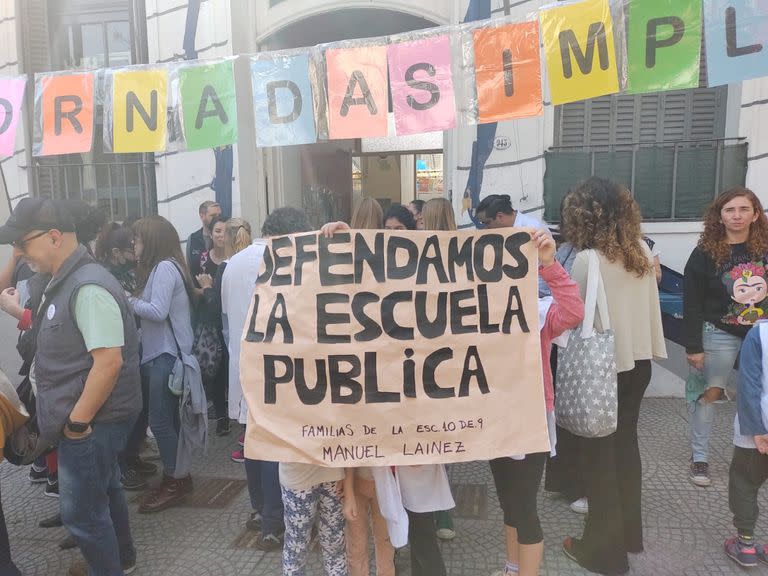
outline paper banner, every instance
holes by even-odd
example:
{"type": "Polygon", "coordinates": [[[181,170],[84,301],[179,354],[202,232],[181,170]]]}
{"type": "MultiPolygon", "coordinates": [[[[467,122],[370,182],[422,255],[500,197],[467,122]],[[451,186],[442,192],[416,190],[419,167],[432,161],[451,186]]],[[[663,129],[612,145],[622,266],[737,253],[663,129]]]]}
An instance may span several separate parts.
{"type": "Polygon", "coordinates": [[[21,108],[26,85],[26,80],[23,76],[18,78],[4,78],[0,79],[0,157],[9,157],[14,155],[17,130],[18,123],[21,115],[21,108]]]}
{"type": "Polygon", "coordinates": [[[696,88],[699,84],[701,37],[701,0],[631,0],[628,7],[628,67],[629,71],[627,91],[631,93],[642,93],[681,89],[696,88]]]}
{"type": "Polygon", "coordinates": [[[543,113],[542,96],[539,23],[535,21],[496,27],[481,28],[473,31],[475,73],[478,104],[478,121],[482,124],[510,119],[537,116],[543,113]]]}
{"type": "Polygon", "coordinates": [[[388,92],[387,69],[387,46],[372,46],[367,47],[340,49],[330,49],[326,51],[326,61],[328,94],[329,138],[340,139],[387,136],[388,131],[388,92]]]}
{"type": "Polygon", "coordinates": [[[309,75],[309,58],[306,53],[294,56],[279,56],[253,59],[251,63],[251,77],[253,91],[257,146],[263,147],[307,144],[316,142],[316,133],[313,110],[312,90],[309,75]]]}
{"type": "Polygon", "coordinates": [[[179,71],[184,133],[187,149],[192,150],[218,147],[234,144],[237,140],[237,107],[234,80],[234,62],[229,61],[213,64],[183,68],[179,71]]]}
{"type": "Polygon", "coordinates": [[[403,135],[451,129],[456,125],[456,116],[451,61],[450,37],[442,36],[394,44],[388,46],[388,57],[391,90],[397,135],[403,135]]]}
{"type": "Polygon", "coordinates": [[[504,230],[408,233],[372,230],[337,233],[330,240],[316,232],[273,238],[265,248],[263,271],[255,288],[241,340],[240,377],[249,411],[245,452],[248,459],[309,463],[329,467],[416,465],[482,460],[549,451],[538,322],[536,250],[527,232],[508,227],[504,230]]]}
{"type": "Polygon", "coordinates": [[[113,78],[113,152],[120,153],[157,152],[164,150],[166,145],[167,89],[168,78],[166,69],[115,72],[113,78]]]}
{"type": "Polygon", "coordinates": [[[67,75],[46,75],[37,79],[36,95],[37,103],[36,117],[41,123],[41,147],[35,149],[35,155],[40,156],[89,152],[93,146],[94,78],[91,72],[67,75]]]}
{"type": "Polygon", "coordinates": [[[587,0],[579,3],[566,5],[541,11],[540,16],[552,103],[557,105],[587,99],[618,92],[619,86],[613,31],[613,22],[607,0],[587,0]]]}
{"type": "Polygon", "coordinates": [[[768,76],[768,3],[764,0],[704,0],[704,12],[707,64],[708,86],[715,86],[740,82],[744,80],[768,76]]]}

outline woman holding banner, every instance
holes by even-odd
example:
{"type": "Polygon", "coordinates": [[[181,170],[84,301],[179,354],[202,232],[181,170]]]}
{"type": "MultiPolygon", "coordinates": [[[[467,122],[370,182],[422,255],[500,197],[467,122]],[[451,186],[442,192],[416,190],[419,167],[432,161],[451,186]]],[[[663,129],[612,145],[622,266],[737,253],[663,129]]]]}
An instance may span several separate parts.
{"type": "MultiPolygon", "coordinates": [[[[495,459],[490,464],[499,501],[504,514],[507,557],[504,571],[496,572],[494,576],[516,575],[525,576],[538,576],[544,549],[543,536],[537,509],[537,495],[548,453],[536,453],[495,459]]],[[[554,456],[556,443],[554,408],[554,393],[550,359],[553,340],[580,323],[584,316],[584,306],[579,294],[579,288],[555,257],[555,241],[545,230],[530,228],[532,240],[538,248],[539,270],[540,277],[547,283],[553,295],[539,299],[540,337],[547,422],[552,450],[550,455],[554,456]]]]}
{"type": "Polygon", "coordinates": [[[613,182],[598,178],[591,178],[569,192],[562,205],[561,226],[565,237],[579,252],[574,262],[572,274],[584,297],[587,285],[589,250],[596,250],[599,257],[599,269],[605,289],[610,320],[614,335],[618,406],[617,429],[610,435],[598,438],[580,438],[581,467],[589,510],[582,539],[567,538],[562,546],[565,554],[588,570],[607,575],[623,574],[629,570],[628,553],[643,552],[643,538],[641,508],[641,463],[637,432],[641,402],[651,377],[651,358],[666,356],[658,292],[650,250],[642,239],[640,209],[627,189],[613,182]]]}

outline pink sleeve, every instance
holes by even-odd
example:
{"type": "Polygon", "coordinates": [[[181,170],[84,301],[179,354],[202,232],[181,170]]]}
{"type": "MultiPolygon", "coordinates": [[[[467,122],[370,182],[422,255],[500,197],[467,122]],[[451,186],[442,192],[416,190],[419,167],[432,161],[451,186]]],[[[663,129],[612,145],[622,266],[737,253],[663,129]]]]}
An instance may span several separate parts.
{"type": "Polygon", "coordinates": [[[554,300],[548,312],[545,324],[542,330],[542,341],[550,341],[569,329],[575,328],[584,319],[584,304],[581,298],[579,287],[576,282],[572,280],[560,263],[555,262],[550,265],[539,269],[541,277],[549,285],[554,300]]]}

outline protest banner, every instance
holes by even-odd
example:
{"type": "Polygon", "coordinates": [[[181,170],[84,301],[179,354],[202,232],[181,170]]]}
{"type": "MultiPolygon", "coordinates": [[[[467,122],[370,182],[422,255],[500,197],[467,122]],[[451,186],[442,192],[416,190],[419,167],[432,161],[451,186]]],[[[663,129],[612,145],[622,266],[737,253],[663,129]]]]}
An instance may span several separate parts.
{"type": "Polygon", "coordinates": [[[387,47],[382,45],[353,48],[327,49],[326,56],[328,99],[329,134],[331,139],[340,139],[388,136],[388,98],[387,47]]]}
{"type": "Polygon", "coordinates": [[[35,101],[35,115],[40,128],[40,138],[35,144],[35,154],[41,156],[90,152],[93,141],[94,87],[94,78],[92,73],[79,73],[70,75],[44,75],[36,77],[35,101]]]}
{"type": "Polygon", "coordinates": [[[115,72],[113,80],[113,152],[120,153],[147,152],[157,152],[165,149],[167,129],[167,94],[168,76],[166,68],[125,71],[115,72]]]}
{"type": "Polygon", "coordinates": [[[768,3],[758,0],[704,0],[703,5],[705,28],[708,86],[716,86],[739,82],[749,79],[768,76],[768,56],[766,52],[768,45],[768,3]]]}
{"type": "Polygon", "coordinates": [[[14,78],[6,78],[0,79],[0,157],[4,158],[12,156],[14,152],[15,146],[18,123],[21,116],[21,108],[25,91],[26,81],[26,77],[18,77],[14,78]]]}
{"type": "Polygon", "coordinates": [[[230,145],[237,142],[237,109],[234,80],[234,61],[228,60],[223,62],[182,68],[179,74],[184,136],[187,149],[193,150],[230,145]]]}
{"type": "Polygon", "coordinates": [[[388,58],[390,74],[390,83],[397,135],[406,135],[441,130],[448,130],[456,126],[456,115],[451,60],[450,38],[446,34],[388,46],[388,58]]]}
{"type": "Polygon", "coordinates": [[[254,57],[251,61],[251,71],[257,146],[275,146],[307,144],[316,142],[316,132],[312,101],[312,91],[309,73],[309,58],[307,54],[285,55],[254,57]]]}
{"type": "Polygon", "coordinates": [[[613,23],[608,0],[586,0],[582,2],[541,10],[540,17],[551,95],[553,104],[563,104],[619,92],[619,83],[615,49],[613,23]]]}
{"type": "Polygon", "coordinates": [[[265,250],[263,269],[256,288],[241,344],[241,380],[249,411],[245,448],[246,458],[274,461],[312,463],[331,467],[409,465],[480,460],[549,450],[543,390],[538,308],[537,254],[527,231],[512,228],[501,231],[467,232],[439,232],[351,231],[326,238],[316,232],[272,239],[265,250]]]}
{"type": "Polygon", "coordinates": [[[658,0],[651,2],[644,0],[631,0],[628,6],[628,54],[629,70],[627,91],[634,94],[639,93],[695,88],[699,86],[700,60],[702,34],[701,17],[701,0],[658,0]]]}
{"type": "Polygon", "coordinates": [[[539,25],[538,21],[495,27],[484,27],[473,31],[474,60],[478,103],[478,123],[486,123],[541,115],[543,111],[541,76],[540,43],[539,25]]]}

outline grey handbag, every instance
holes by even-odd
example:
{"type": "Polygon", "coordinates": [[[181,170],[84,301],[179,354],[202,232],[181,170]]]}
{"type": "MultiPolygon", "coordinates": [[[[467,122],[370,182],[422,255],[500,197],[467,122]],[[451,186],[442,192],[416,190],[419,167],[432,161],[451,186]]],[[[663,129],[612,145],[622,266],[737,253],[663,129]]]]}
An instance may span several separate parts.
{"type": "Polygon", "coordinates": [[[614,351],[614,334],[611,329],[606,296],[599,268],[599,259],[596,251],[588,250],[588,273],[585,306],[585,317],[580,331],[574,330],[569,339],[567,346],[559,350],[557,371],[555,406],[557,425],[578,436],[592,438],[608,436],[617,430],[617,375],[614,351]],[[596,312],[599,316],[602,330],[598,332],[594,326],[596,312]]]}

